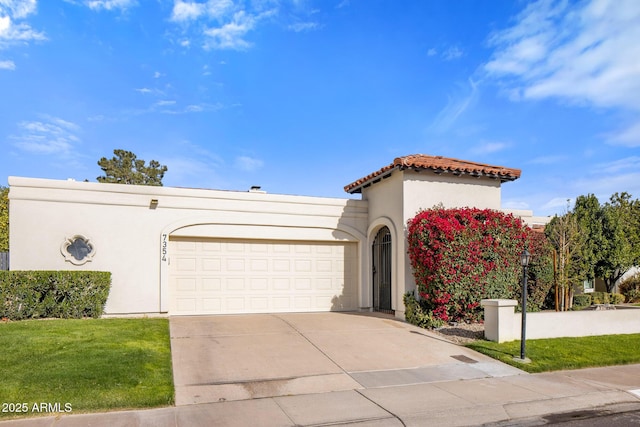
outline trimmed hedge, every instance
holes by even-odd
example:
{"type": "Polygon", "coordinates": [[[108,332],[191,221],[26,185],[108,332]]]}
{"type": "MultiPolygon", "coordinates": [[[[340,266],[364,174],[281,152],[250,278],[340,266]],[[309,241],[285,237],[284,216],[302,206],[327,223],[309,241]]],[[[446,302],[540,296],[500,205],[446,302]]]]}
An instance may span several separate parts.
{"type": "Polygon", "coordinates": [[[0,271],[0,318],[7,318],[13,320],[20,320],[38,318],[75,318],[92,317],[96,318],[102,315],[111,285],[111,272],[81,271],[0,271]]]}
{"type": "Polygon", "coordinates": [[[592,292],[593,304],[619,304],[623,303],[625,299],[624,295],[615,293],[597,292],[592,292]]]}
{"type": "Polygon", "coordinates": [[[592,298],[590,294],[577,294],[579,295],[574,295],[573,300],[573,308],[579,310],[583,308],[591,306],[592,302],[592,298]]]}

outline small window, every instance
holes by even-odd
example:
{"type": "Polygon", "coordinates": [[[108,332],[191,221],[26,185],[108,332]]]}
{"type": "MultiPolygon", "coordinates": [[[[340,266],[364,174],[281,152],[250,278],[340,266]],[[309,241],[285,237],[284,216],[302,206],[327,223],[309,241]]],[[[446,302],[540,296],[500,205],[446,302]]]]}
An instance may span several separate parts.
{"type": "Polygon", "coordinates": [[[583,285],[584,293],[590,293],[594,292],[595,288],[595,279],[588,279],[583,281],[583,285]]]}
{"type": "Polygon", "coordinates": [[[75,265],[81,265],[92,260],[95,253],[95,248],[88,238],[81,235],[77,235],[66,239],[61,246],[61,252],[66,261],[70,262],[75,265]]]}

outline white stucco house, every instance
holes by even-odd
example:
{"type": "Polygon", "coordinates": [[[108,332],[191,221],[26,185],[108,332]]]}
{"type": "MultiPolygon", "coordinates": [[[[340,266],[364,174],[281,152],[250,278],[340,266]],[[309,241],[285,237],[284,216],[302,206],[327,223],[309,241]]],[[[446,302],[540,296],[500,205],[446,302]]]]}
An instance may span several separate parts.
{"type": "MultiPolygon", "coordinates": [[[[10,177],[10,270],[85,270],[108,271],[112,272],[112,286],[105,310],[107,314],[161,313],[179,315],[357,310],[382,310],[404,317],[403,294],[415,288],[406,248],[405,228],[407,221],[421,209],[441,204],[447,207],[472,207],[500,209],[502,183],[520,178],[521,170],[429,155],[412,155],[397,158],[390,164],[346,186],[345,191],[350,194],[361,194],[361,200],[268,194],[255,188],[248,192],[126,185],[10,177]]],[[[532,225],[537,220],[530,211],[510,211],[532,225]]]]}

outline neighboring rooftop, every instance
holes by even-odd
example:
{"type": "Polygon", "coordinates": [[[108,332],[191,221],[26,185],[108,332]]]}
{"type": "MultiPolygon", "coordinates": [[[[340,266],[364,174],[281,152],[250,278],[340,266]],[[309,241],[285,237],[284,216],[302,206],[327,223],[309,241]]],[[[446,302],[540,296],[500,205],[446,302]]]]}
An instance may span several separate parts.
{"type": "Polygon", "coordinates": [[[467,175],[475,177],[488,177],[501,180],[501,182],[512,181],[519,178],[521,174],[521,170],[451,158],[439,156],[433,156],[421,154],[415,154],[396,158],[392,163],[375,172],[357,180],[344,187],[345,191],[351,194],[357,193],[361,193],[362,189],[391,175],[394,170],[408,170],[423,171],[428,170],[438,174],[450,173],[456,176],[467,175]]]}

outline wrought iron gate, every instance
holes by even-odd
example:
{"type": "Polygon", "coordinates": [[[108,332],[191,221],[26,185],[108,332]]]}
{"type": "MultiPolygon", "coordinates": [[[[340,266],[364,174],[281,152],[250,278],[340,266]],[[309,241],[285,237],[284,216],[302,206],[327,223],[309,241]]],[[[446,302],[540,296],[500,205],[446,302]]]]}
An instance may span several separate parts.
{"type": "Polygon", "coordinates": [[[374,311],[393,313],[391,300],[392,296],[392,289],[391,285],[392,271],[391,259],[392,248],[391,233],[387,227],[383,227],[378,232],[374,240],[372,247],[372,265],[373,287],[373,305],[374,311]]]}

